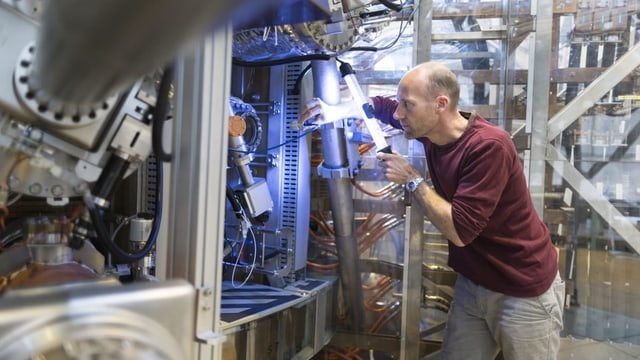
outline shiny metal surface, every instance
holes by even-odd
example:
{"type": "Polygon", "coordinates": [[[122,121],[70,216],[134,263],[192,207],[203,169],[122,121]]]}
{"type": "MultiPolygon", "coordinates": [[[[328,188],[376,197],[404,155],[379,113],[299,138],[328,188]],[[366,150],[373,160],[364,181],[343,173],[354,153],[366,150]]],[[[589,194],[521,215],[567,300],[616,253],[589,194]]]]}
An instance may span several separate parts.
{"type": "Polygon", "coordinates": [[[261,62],[283,60],[294,58],[304,59],[305,56],[313,56],[319,54],[334,54],[344,52],[353,44],[355,37],[343,22],[335,24],[336,30],[328,30],[325,22],[317,21],[291,25],[285,25],[248,29],[239,31],[234,34],[234,59],[243,61],[260,63],[261,62]]]}
{"type": "Polygon", "coordinates": [[[131,173],[138,165],[137,161],[147,156],[150,151],[149,133],[150,125],[142,123],[140,112],[148,108],[149,104],[136,99],[135,92],[127,95],[128,104],[123,106],[106,118],[86,126],[54,128],[46,126],[39,118],[31,114],[24,118],[15,118],[10,117],[0,118],[0,138],[5,139],[8,150],[1,153],[0,157],[4,158],[4,176],[9,177],[12,190],[37,197],[59,198],[79,195],[87,188],[87,184],[96,181],[111,151],[116,148],[131,157],[133,161],[127,175],[131,173]],[[117,132],[125,121],[127,131],[117,132]],[[27,123],[18,122],[27,119],[27,123]]]}
{"type": "Polygon", "coordinates": [[[167,168],[168,179],[166,183],[167,205],[164,212],[171,221],[162,228],[158,240],[157,275],[160,279],[177,278],[187,279],[199,291],[195,328],[199,340],[193,358],[220,359],[221,347],[217,344],[220,325],[221,264],[224,230],[226,175],[227,153],[228,140],[227,133],[228,128],[231,63],[231,27],[227,26],[209,34],[194,47],[192,54],[180,58],[176,66],[176,104],[172,126],[173,152],[174,156],[171,164],[161,164],[167,168]]]}
{"type": "MultiPolygon", "coordinates": [[[[285,144],[270,152],[275,160],[280,161],[269,167],[266,176],[270,194],[281,194],[273,197],[274,205],[274,211],[266,226],[270,228],[280,229],[287,228],[289,232],[287,246],[293,249],[290,282],[296,274],[305,273],[307,266],[306,262],[308,257],[310,200],[311,196],[309,182],[312,172],[312,165],[307,161],[299,160],[309,158],[309,146],[310,140],[306,137],[300,137],[301,134],[290,127],[291,123],[297,121],[300,107],[303,103],[303,97],[287,90],[295,87],[300,73],[306,65],[302,63],[294,63],[281,66],[275,66],[270,69],[269,85],[270,99],[275,103],[282,104],[282,111],[269,113],[269,128],[267,141],[270,146],[285,144]],[[300,138],[295,142],[288,141],[293,138],[300,138]]],[[[278,239],[274,237],[271,241],[278,239]]]]}
{"type": "Polygon", "coordinates": [[[20,14],[17,10],[0,2],[0,24],[4,24],[0,28],[0,36],[3,40],[0,44],[0,51],[3,55],[0,59],[0,106],[2,113],[8,113],[15,117],[26,118],[28,113],[22,106],[15,94],[13,75],[17,60],[24,49],[26,45],[34,41],[37,35],[37,26],[34,21],[20,14]]]}
{"type": "Polygon", "coordinates": [[[1,0],[5,3],[13,6],[25,15],[31,18],[37,19],[41,16],[43,9],[43,0],[1,0]]]}
{"type": "Polygon", "coordinates": [[[628,75],[640,66],[640,43],[636,43],[613,64],[595,79],[576,97],[566,106],[549,119],[549,130],[547,136],[547,141],[552,141],[565,129],[574,122],[590,108],[594,106],[603,95],[618,84],[624,77],[628,75]]]}
{"type": "MultiPolygon", "coordinates": [[[[416,203],[406,207],[405,219],[404,244],[403,263],[404,261],[402,280],[402,304],[401,325],[403,330],[400,343],[400,359],[412,359],[419,358],[421,334],[421,307],[423,302],[421,301],[423,276],[422,272],[423,260],[423,244],[422,239],[424,232],[424,212],[420,206],[416,203]]],[[[419,164],[412,164],[422,173],[426,173],[425,169],[420,169],[419,164]]],[[[405,196],[412,198],[408,201],[414,202],[413,197],[407,192],[405,196]]]]}
{"type": "Polygon", "coordinates": [[[609,224],[631,247],[636,253],[640,253],[640,230],[617,209],[605,196],[570,163],[558,150],[553,147],[549,147],[547,151],[547,161],[557,172],[562,174],[563,177],[572,188],[576,189],[597,214],[608,220],[609,224]]]}
{"type": "Polygon", "coordinates": [[[0,359],[32,358],[55,359],[84,359],[88,358],[107,359],[142,358],[148,356],[157,359],[177,360],[190,359],[192,354],[194,292],[192,287],[184,281],[174,280],[162,284],[150,283],[121,286],[108,282],[90,281],[72,286],[43,287],[23,290],[13,290],[0,299],[0,359]],[[179,313],[172,309],[180,309],[179,313]]]}
{"type": "Polygon", "coordinates": [[[551,63],[546,60],[551,58],[552,48],[551,42],[553,29],[551,19],[553,15],[553,0],[538,0],[534,12],[537,14],[535,28],[529,60],[529,70],[527,108],[526,132],[531,134],[531,149],[526,152],[530,155],[524,163],[525,173],[533,203],[540,217],[544,211],[544,191],[545,187],[544,176],[546,170],[545,153],[547,130],[547,120],[549,112],[549,106],[548,99],[551,85],[548,80],[551,72],[551,63]]]}
{"type": "Polygon", "coordinates": [[[129,241],[137,243],[144,242],[149,238],[149,233],[151,232],[153,223],[153,219],[151,218],[136,217],[131,220],[130,224],[129,235],[129,241]]]}
{"type": "Polygon", "coordinates": [[[242,0],[231,2],[219,2],[192,0],[178,2],[165,0],[151,4],[119,0],[87,5],[84,1],[49,1],[42,17],[37,44],[34,74],[31,84],[33,88],[41,89],[56,100],[78,104],[90,104],[101,101],[126,88],[141,76],[167,64],[180,52],[188,48],[196,38],[202,37],[213,26],[219,26],[232,19],[243,21],[259,15],[262,11],[279,4],[277,0],[257,1],[242,0]]]}
{"type": "MultiPolygon", "coordinates": [[[[353,207],[353,188],[349,177],[326,178],[328,183],[335,238],[340,267],[340,280],[348,311],[351,329],[357,332],[363,324],[363,296],[361,290],[360,270],[358,264],[359,253],[355,232],[355,217],[353,207]]],[[[339,87],[340,83],[340,76],[334,59],[329,61],[312,61],[312,71],[314,82],[314,94],[328,104],[337,104],[341,102],[339,87]]],[[[332,124],[321,127],[322,145],[324,162],[319,166],[331,171],[348,168],[348,163],[346,151],[347,147],[343,128],[336,127],[332,124]]]]}
{"type": "Polygon", "coordinates": [[[333,336],[331,325],[326,322],[329,318],[327,312],[332,310],[331,302],[336,290],[335,283],[330,279],[324,280],[308,279],[294,282],[282,289],[256,284],[251,284],[241,288],[234,288],[230,282],[223,283],[222,304],[222,314],[223,330],[227,338],[223,346],[223,359],[230,360],[269,358],[270,359],[311,359],[333,336]]]}

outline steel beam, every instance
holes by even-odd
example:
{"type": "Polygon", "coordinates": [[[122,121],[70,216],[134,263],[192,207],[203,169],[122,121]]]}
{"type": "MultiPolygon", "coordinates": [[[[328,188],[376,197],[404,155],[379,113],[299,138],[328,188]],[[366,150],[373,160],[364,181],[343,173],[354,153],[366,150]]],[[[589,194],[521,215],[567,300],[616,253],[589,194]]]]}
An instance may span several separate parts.
{"type": "Polygon", "coordinates": [[[551,143],[557,136],[597,103],[604,94],[615,86],[629,74],[634,71],[640,64],[640,42],[632,47],[611,66],[607,69],[566,106],[558,112],[549,120],[548,125],[547,140],[551,143]]]}
{"type": "Polygon", "coordinates": [[[167,219],[171,219],[165,226],[158,247],[158,260],[161,277],[187,279],[198,291],[198,302],[196,310],[196,332],[199,342],[194,353],[197,359],[221,359],[221,351],[220,306],[222,253],[226,196],[226,175],[229,108],[228,104],[231,86],[231,55],[232,33],[231,25],[215,31],[193,46],[193,54],[179,58],[176,67],[176,94],[173,127],[173,160],[169,166],[170,180],[166,186],[169,192],[166,210],[167,219]]]}
{"type": "Polygon", "coordinates": [[[609,225],[622,237],[637,254],[640,254],[640,231],[617,209],[611,204],[609,200],[602,195],[591,182],[582,175],[555,147],[548,147],[547,161],[567,182],[609,225]]]}

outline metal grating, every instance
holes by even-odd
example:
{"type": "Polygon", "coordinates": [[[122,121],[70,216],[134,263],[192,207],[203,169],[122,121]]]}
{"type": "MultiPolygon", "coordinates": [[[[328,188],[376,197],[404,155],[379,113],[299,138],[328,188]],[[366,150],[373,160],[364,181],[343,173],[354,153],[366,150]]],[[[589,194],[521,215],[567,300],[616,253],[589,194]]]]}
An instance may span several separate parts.
{"type": "MultiPolygon", "coordinates": [[[[283,173],[282,203],[281,226],[293,229],[297,229],[297,205],[298,179],[299,149],[300,143],[296,141],[290,141],[283,147],[283,173]]],[[[295,139],[298,135],[298,131],[291,129],[289,124],[296,121],[299,117],[300,95],[286,93],[283,105],[284,114],[283,119],[285,123],[281,126],[285,131],[285,139],[295,139]]],[[[301,63],[290,64],[285,66],[285,79],[286,89],[290,89],[295,86],[298,75],[302,69],[301,63]]],[[[296,247],[295,240],[297,236],[293,236],[292,243],[287,245],[295,249],[296,247]]],[[[294,268],[297,268],[299,264],[294,264],[294,268]]],[[[286,242],[286,238],[281,241],[286,242]]]]}
{"type": "MultiPolygon", "coordinates": [[[[295,228],[296,210],[297,177],[298,163],[298,142],[291,141],[284,146],[283,153],[283,162],[284,166],[283,173],[283,209],[282,226],[295,228]]],[[[297,121],[299,115],[298,111],[300,104],[300,96],[289,94],[285,97],[284,110],[284,120],[283,129],[285,129],[285,139],[293,139],[298,136],[298,132],[290,128],[288,125],[293,122],[297,121]]],[[[301,70],[301,64],[286,65],[285,72],[285,81],[287,89],[295,86],[296,79],[301,70]]]]}
{"type": "Polygon", "coordinates": [[[155,156],[151,155],[145,162],[143,166],[145,178],[144,179],[145,183],[144,190],[144,198],[142,202],[142,207],[143,211],[150,213],[155,213],[156,208],[157,204],[157,200],[158,174],[158,168],[159,164],[155,156]]]}
{"type": "MultiPolygon", "coordinates": [[[[293,249],[294,255],[293,270],[304,268],[306,264],[306,243],[307,239],[304,234],[308,232],[308,218],[306,211],[301,211],[300,206],[308,206],[308,204],[300,204],[301,192],[308,192],[308,187],[300,186],[301,182],[300,176],[309,173],[300,169],[303,164],[307,164],[306,159],[301,159],[301,148],[306,146],[306,139],[295,140],[301,135],[297,130],[291,129],[290,124],[299,120],[301,95],[285,90],[294,89],[302,70],[302,63],[295,63],[284,66],[285,94],[283,105],[283,126],[285,139],[289,139],[282,152],[283,161],[282,178],[282,208],[281,227],[293,229],[293,234],[289,248],[293,249]],[[300,216],[306,216],[306,219],[301,219],[300,216]]],[[[296,280],[295,272],[291,272],[287,280],[291,282],[296,280]]],[[[286,243],[286,239],[282,239],[283,245],[286,243]]]]}

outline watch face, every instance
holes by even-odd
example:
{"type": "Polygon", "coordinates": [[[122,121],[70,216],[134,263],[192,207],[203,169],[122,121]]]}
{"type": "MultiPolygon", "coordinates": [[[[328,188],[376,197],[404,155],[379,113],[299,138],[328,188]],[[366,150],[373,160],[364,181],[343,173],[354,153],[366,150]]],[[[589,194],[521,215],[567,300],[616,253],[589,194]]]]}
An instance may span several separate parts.
{"type": "Polygon", "coordinates": [[[424,179],[422,178],[416,178],[418,179],[413,179],[408,182],[405,186],[408,191],[413,192],[415,191],[420,183],[424,181],[424,179]]]}

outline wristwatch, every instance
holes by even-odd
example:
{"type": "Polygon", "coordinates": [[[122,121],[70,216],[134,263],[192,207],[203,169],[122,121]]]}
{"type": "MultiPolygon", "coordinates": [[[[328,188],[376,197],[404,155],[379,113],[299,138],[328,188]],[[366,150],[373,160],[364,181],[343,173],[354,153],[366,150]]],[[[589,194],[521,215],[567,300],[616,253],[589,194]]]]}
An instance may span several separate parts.
{"type": "Polygon", "coordinates": [[[406,190],[410,192],[413,192],[418,188],[419,184],[425,181],[423,177],[418,177],[409,181],[405,186],[406,190]]]}

